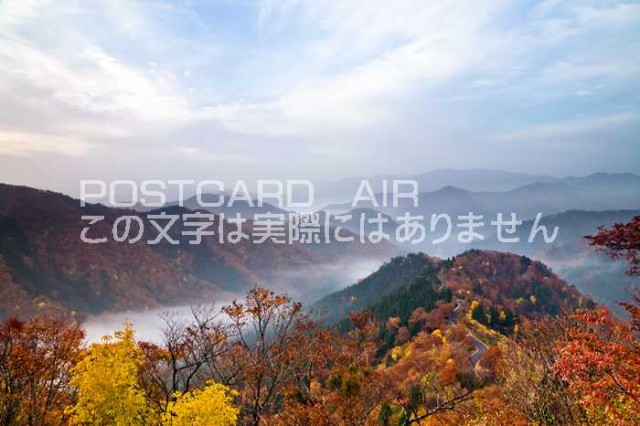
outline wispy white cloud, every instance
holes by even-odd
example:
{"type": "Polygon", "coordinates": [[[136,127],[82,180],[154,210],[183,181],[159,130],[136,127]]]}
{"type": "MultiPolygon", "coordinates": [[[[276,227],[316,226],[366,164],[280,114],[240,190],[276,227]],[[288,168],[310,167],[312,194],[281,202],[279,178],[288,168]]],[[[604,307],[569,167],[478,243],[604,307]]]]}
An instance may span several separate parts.
{"type": "Polygon", "coordinates": [[[162,81],[120,61],[96,46],[89,46],[64,60],[55,54],[41,50],[23,41],[5,39],[0,41],[0,73],[17,81],[22,81],[46,92],[53,99],[66,106],[92,112],[111,114],[133,114],[142,119],[162,120],[168,118],[178,120],[188,115],[187,103],[171,92],[171,88],[163,87],[162,81]]]}
{"type": "MultiPolygon", "coordinates": [[[[90,155],[96,149],[133,156],[144,150],[155,160],[154,170],[202,167],[210,160],[218,170],[262,172],[267,170],[326,173],[313,159],[330,152],[336,174],[381,173],[393,164],[420,172],[426,157],[439,166],[465,166],[451,163],[457,151],[468,152],[478,140],[495,137],[494,141],[548,139],[611,129],[623,116],[637,113],[637,92],[640,82],[639,34],[640,4],[627,2],[571,1],[510,2],[505,0],[426,1],[422,0],[292,0],[214,3],[180,0],[166,2],[4,0],[0,2],[0,124],[6,135],[0,154],[0,167],[12,164],[7,155],[26,157],[56,154],[51,148],[57,140],[66,156],[90,155]],[[336,150],[360,157],[356,165],[347,155],[335,155],[336,150]],[[281,153],[295,151],[298,162],[290,161],[281,153]],[[409,149],[394,149],[398,143],[409,149]]],[[[590,137],[586,143],[602,143],[590,137]]]]}
{"type": "MultiPolygon", "coordinates": [[[[435,88],[457,75],[479,64],[496,47],[494,35],[482,28],[493,15],[501,10],[501,2],[462,2],[453,7],[448,1],[391,3],[384,1],[354,2],[347,7],[336,7],[334,2],[317,1],[303,4],[308,21],[316,22],[328,36],[310,41],[311,60],[320,62],[325,69],[337,70],[321,76],[310,76],[294,83],[289,90],[276,98],[257,103],[241,102],[218,106],[212,109],[212,115],[237,131],[255,134],[305,134],[324,129],[330,131],[351,131],[375,123],[380,124],[393,116],[396,101],[414,90],[426,90],[435,88]]],[[[262,25],[273,20],[286,23],[288,15],[302,13],[288,1],[277,7],[270,1],[264,1],[261,10],[262,25]]]]}
{"type": "Polygon", "coordinates": [[[92,147],[89,143],[78,139],[72,136],[64,136],[23,132],[18,132],[10,131],[6,132],[0,131],[0,155],[20,157],[43,153],[71,157],[84,157],[89,153],[92,147]]]}
{"type": "Polygon", "coordinates": [[[584,24],[595,24],[605,26],[636,25],[640,17],[640,4],[636,2],[612,4],[606,6],[583,5],[576,8],[578,21],[584,24]]]}
{"type": "Polygon", "coordinates": [[[590,135],[611,128],[617,128],[640,123],[640,115],[625,113],[616,115],[597,117],[587,117],[550,123],[540,124],[527,127],[521,130],[501,133],[491,136],[490,139],[503,142],[515,142],[519,143],[524,142],[541,141],[553,144],[561,141],[569,137],[578,137],[582,135],[590,135]]]}
{"type": "Polygon", "coordinates": [[[607,78],[625,79],[634,78],[640,74],[640,63],[634,61],[629,59],[621,59],[616,61],[602,62],[576,62],[560,61],[552,64],[542,70],[541,75],[542,79],[549,83],[557,83],[569,80],[584,80],[602,77],[607,78]]]}
{"type": "Polygon", "coordinates": [[[21,23],[25,20],[34,18],[40,15],[40,12],[44,6],[50,2],[50,0],[7,0],[0,2],[0,30],[13,27],[21,23]]]}
{"type": "Polygon", "coordinates": [[[198,13],[192,6],[188,0],[180,0],[182,4],[187,12],[191,21],[204,31],[209,32],[209,29],[205,23],[203,22],[198,13]]]}

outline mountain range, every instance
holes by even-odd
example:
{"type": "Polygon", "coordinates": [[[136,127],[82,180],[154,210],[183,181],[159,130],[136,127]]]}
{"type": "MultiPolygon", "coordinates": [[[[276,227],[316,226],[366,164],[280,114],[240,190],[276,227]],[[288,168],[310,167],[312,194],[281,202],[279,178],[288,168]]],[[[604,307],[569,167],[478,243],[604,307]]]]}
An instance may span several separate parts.
{"type": "MultiPolygon", "coordinates": [[[[146,213],[112,208],[92,203],[81,209],[79,200],[57,193],[30,188],[0,184],[0,317],[15,314],[24,316],[52,312],[83,315],[109,311],[152,308],[229,297],[256,284],[269,285],[305,299],[348,283],[352,278],[345,272],[357,265],[359,260],[384,259],[396,250],[385,244],[375,246],[357,243],[346,243],[321,245],[279,244],[268,240],[259,245],[245,239],[235,244],[220,244],[215,236],[204,236],[201,244],[189,244],[177,228],[168,234],[180,243],[174,246],[166,240],[154,245],[146,243],[155,238],[155,230],[146,223],[148,214],[175,214],[194,213],[189,209],[172,206],[146,213]],[[116,242],[112,236],[114,221],[124,215],[140,217],[145,223],[143,238],[134,243],[116,242]],[[87,235],[91,238],[109,236],[103,244],[88,244],[81,241],[81,231],[89,223],[80,219],[84,215],[104,216],[104,220],[93,225],[87,235]]],[[[250,220],[243,231],[252,236],[254,229],[250,220]]],[[[215,216],[214,229],[221,219],[215,216]]],[[[225,228],[227,234],[234,228],[225,228]]]]}
{"type": "MultiPolygon", "coordinates": [[[[412,200],[400,199],[397,206],[382,206],[381,203],[361,202],[355,207],[364,208],[372,208],[394,217],[409,212],[415,215],[448,214],[453,217],[471,212],[495,217],[497,213],[515,213],[521,219],[530,219],[539,213],[546,215],[558,213],[569,210],[619,210],[640,208],[640,176],[632,174],[615,174],[600,173],[582,177],[573,177],[555,180],[551,182],[537,182],[506,191],[473,191],[449,185],[433,191],[420,192],[418,196],[418,205],[414,206],[412,200]]],[[[347,212],[354,208],[350,202],[330,205],[324,209],[329,212],[347,212]]],[[[376,200],[382,200],[382,194],[376,193],[376,200]]]]}
{"type": "MultiPolygon", "coordinates": [[[[135,216],[146,222],[148,214],[190,214],[196,212],[195,198],[188,199],[183,208],[172,203],[153,211],[122,210],[93,203],[81,209],[79,201],[62,194],[0,183],[0,316],[19,314],[28,316],[48,312],[83,315],[132,309],[154,308],[231,297],[257,284],[266,285],[307,302],[313,301],[366,277],[383,262],[394,255],[421,250],[433,256],[451,257],[471,248],[513,252],[546,262],[561,277],[570,281],[600,302],[616,308],[615,302],[627,298],[632,283],[623,273],[623,265],[610,261],[587,245],[582,236],[596,231],[597,227],[626,221],[640,213],[640,177],[635,175],[598,173],[584,177],[557,178],[481,170],[461,171],[446,170],[419,175],[433,187],[447,182],[445,186],[434,191],[420,193],[418,209],[404,203],[397,207],[360,206],[354,210],[349,204],[335,205],[320,213],[321,219],[330,211],[350,211],[355,217],[343,224],[329,217],[332,228],[341,225],[345,234],[356,239],[350,243],[310,244],[276,244],[270,241],[257,245],[244,240],[236,244],[220,244],[214,236],[204,237],[202,244],[191,245],[178,233],[170,234],[181,242],[176,246],[165,241],[155,245],[145,243],[153,237],[154,228],[146,226],[142,240],[133,244],[119,243],[110,238],[103,244],[83,244],[79,233],[87,224],[82,215],[104,215],[104,220],[94,225],[92,232],[111,236],[115,219],[122,215],[135,216]],[[394,245],[392,240],[376,244],[361,244],[357,234],[374,230],[370,223],[362,227],[357,219],[361,214],[369,218],[381,213],[386,220],[385,231],[393,235],[397,226],[394,217],[405,211],[428,218],[431,213],[466,214],[470,211],[490,217],[498,212],[515,213],[525,222],[518,234],[523,242],[510,245],[498,244],[490,227],[485,228],[485,242],[469,245],[459,244],[454,237],[449,244],[394,245]],[[539,212],[544,213],[542,224],[561,229],[554,244],[525,243],[532,216],[539,212]],[[460,184],[476,182],[474,188],[490,188],[494,190],[474,191],[451,186],[451,182],[460,184]]],[[[424,266],[423,257],[402,259],[403,268],[396,278],[367,277],[366,282],[374,281],[372,296],[378,297],[399,289],[409,276],[424,266]]],[[[231,208],[224,207],[207,210],[214,214],[216,226],[221,223],[220,214],[249,216],[263,212],[281,213],[285,211],[271,205],[257,207],[239,203],[231,208]]],[[[355,307],[364,307],[370,303],[361,296],[353,301],[355,307]]],[[[250,219],[244,229],[253,237],[254,225],[250,219]]],[[[335,302],[336,319],[345,315],[335,302]]],[[[382,268],[395,269],[397,258],[382,268]]]]}

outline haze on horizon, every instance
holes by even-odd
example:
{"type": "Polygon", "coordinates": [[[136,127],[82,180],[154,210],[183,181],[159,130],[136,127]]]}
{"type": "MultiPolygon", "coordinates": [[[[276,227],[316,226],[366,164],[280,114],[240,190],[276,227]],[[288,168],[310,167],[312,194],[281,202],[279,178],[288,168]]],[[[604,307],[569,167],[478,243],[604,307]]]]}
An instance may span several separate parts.
{"type": "Polygon", "coordinates": [[[243,0],[239,1],[91,1],[3,0],[0,4],[0,182],[20,184],[78,194],[78,179],[215,179],[304,178],[329,180],[341,177],[392,174],[409,175],[440,168],[488,168],[558,176],[583,175],[599,171],[640,173],[640,3],[619,1],[432,1],[243,0]]]}

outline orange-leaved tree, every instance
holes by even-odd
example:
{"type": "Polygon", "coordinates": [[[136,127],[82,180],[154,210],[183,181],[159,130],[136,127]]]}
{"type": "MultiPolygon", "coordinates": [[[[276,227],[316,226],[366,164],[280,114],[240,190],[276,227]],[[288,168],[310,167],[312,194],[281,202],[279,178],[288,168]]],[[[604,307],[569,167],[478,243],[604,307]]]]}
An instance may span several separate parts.
{"type": "Polygon", "coordinates": [[[49,318],[37,318],[24,322],[14,318],[10,318],[0,325],[0,424],[49,425],[65,424],[67,417],[64,412],[65,407],[73,402],[74,394],[69,385],[71,368],[78,360],[81,352],[84,333],[77,324],[70,324],[61,319],[49,318]]]}
{"type": "MultiPolygon", "coordinates": [[[[577,313],[574,317],[576,321],[566,340],[557,343],[558,358],[556,368],[561,377],[568,382],[571,389],[581,396],[581,403],[596,420],[604,423],[627,424],[637,424],[640,413],[640,299],[636,293],[632,303],[620,303],[629,314],[630,321],[626,323],[613,317],[607,309],[588,310],[577,313]]],[[[613,259],[625,258],[629,263],[628,275],[640,275],[640,215],[625,224],[616,224],[610,229],[600,228],[596,235],[587,237],[593,245],[607,251],[613,259]]]]}
{"type": "MultiPolygon", "coordinates": [[[[576,325],[569,333],[569,339],[558,343],[556,369],[575,394],[581,395],[580,402],[589,414],[597,421],[610,424],[635,424],[640,417],[640,341],[637,334],[640,330],[631,325],[613,318],[607,309],[584,310],[575,315],[576,325]]],[[[640,318],[636,316],[633,320],[637,322],[640,318]]]]}

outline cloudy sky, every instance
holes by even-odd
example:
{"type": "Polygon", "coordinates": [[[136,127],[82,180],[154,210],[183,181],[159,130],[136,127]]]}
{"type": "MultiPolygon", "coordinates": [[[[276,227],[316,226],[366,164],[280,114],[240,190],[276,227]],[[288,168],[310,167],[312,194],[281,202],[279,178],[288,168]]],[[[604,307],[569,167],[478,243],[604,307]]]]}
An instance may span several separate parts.
{"type": "Polygon", "coordinates": [[[607,1],[397,0],[278,0],[80,1],[0,0],[0,181],[78,193],[79,178],[186,178],[190,179],[327,178],[420,172],[434,169],[479,167],[560,175],[585,174],[597,171],[640,171],[640,3],[607,1]]]}

